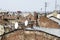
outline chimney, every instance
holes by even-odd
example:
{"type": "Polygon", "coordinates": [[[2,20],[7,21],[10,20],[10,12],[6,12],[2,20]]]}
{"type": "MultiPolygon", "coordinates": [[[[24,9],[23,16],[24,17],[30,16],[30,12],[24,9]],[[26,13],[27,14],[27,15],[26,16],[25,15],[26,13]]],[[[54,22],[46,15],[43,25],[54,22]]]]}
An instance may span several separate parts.
{"type": "Polygon", "coordinates": [[[36,12],[34,12],[34,18],[36,26],[38,25],[37,21],[38,17],[38,13],[36,12]]]}
{"type": "Polygon", "coordinates": [[[38,13],[36,12],[34,12],[34,19],[37,20],[38,18],[38,13]]]}

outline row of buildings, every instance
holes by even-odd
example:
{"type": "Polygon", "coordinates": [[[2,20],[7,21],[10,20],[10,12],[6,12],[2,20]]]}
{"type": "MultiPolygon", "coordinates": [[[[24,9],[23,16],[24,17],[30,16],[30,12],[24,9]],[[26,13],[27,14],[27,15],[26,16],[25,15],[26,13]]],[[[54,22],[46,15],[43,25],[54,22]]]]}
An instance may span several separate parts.
{"type": "Polygon", "coordinates": [[[5,33],[9,32],[16,29],[20,29],[23,28],[21,29],[29,28],[33,28],[34,26],[38,27],[36,26],[40,27],[51,28],[55,28],[59,29],[60,27],[60,12],[56,11],[48,13],[47,13],[46,18],[44,13],[32,12],[23,12],[19,11],[15,12],[10,12],[6,11],[8,12],[0,12],[0,25],[3,27],[0,27],[0,32],[1,30],[0,35],[1,35],[5,33]],[[3,30],[3,31],[2,32],[2,30],[3,30]]]}
{"type": "MultiPolygon", "coordinates": [[[[36,23],[37,17],[35,16],[38,16],[36,12],[30,13],[32,12],[22,12],[19,11],[15,12],[0,12],[0,25],[2,25],[4,29],[3,33],[5,30],[5,33],[13,30],[22,28],[31,27],[34,25],[36,25],[36,23]],[[28,22],[28,25],[26,27],[25,24],[27,24],[26,21],[28,22]]],[[[1,28],[1,30],[2,30],[2,29],[1,28]]],[[[2,34],[2,33],[1,32],[1,34],[2,34]]]]}
{"type": "Polygon", "coordinates": [[[51,12],[50,13],[47,13],[46,17],[44,16],[45,14],[44,13],[38,13],[38,12],[21,12],[21,11],[17,11],[17,12],[0,12],[0,24],[2,24],[2,25],[10,25],[15,23],[18,22],[19,24],[24,24],[24,23],[27,20],[27,21],[30,21],[30,24],[32,22],[33,25],[43,26],[43,27],[47,27],[50,26],[51,27],[54,28],[55,26],[56,25],[56,28],[60,26],[60,12],[57,11],[51,12]],[[54,24],[56,24],[54,25],[54,24]],[[48,24],[48,25],[47,24],[48,24]],[[53,25],[54,25],[54,26],[53,25]]]}

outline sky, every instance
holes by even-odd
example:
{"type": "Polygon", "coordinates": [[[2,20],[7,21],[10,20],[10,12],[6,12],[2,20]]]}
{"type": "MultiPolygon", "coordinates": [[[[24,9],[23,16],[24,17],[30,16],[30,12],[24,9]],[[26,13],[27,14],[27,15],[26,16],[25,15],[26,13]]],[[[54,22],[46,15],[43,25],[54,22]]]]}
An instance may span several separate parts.
{"type": "MultiPolygon", "coordinates": [[[[39,11],[45,11],[45,6],[44,8],[45,4],[43,3],[47,2],[47,6],[46,10],[48,11],[52,11],[55,10],[55,0],[0,0],[0,10],[4,10],[13,11],[25,11],[29,12],[27,11],[31,12],[36,11],[41,12],[39,11]],[[42,7],[42,10],[41,9],[42,7]]],[[[59,6],[60,8],[60,0],[57,0],[58,7],[56,8],[59,9],[60,9],[59,6]]]]}

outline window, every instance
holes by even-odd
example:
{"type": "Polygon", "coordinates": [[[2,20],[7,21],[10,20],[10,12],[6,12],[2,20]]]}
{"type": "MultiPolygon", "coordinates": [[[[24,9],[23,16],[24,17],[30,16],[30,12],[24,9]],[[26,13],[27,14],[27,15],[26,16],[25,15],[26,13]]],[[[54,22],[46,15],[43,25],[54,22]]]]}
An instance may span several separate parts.
{"type": "Polygon", "coordinates": [[[31,18],[28,19],[31,20],[31,18]]]}

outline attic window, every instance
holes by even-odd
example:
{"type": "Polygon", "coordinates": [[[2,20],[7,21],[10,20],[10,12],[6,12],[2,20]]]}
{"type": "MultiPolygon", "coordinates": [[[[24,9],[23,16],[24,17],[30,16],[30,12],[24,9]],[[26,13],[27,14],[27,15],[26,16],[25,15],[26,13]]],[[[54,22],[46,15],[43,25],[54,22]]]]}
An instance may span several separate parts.
{"type": "Polygon", "coordinates": [[[16,18],[19,19],[19,17],[16,18]]]}

